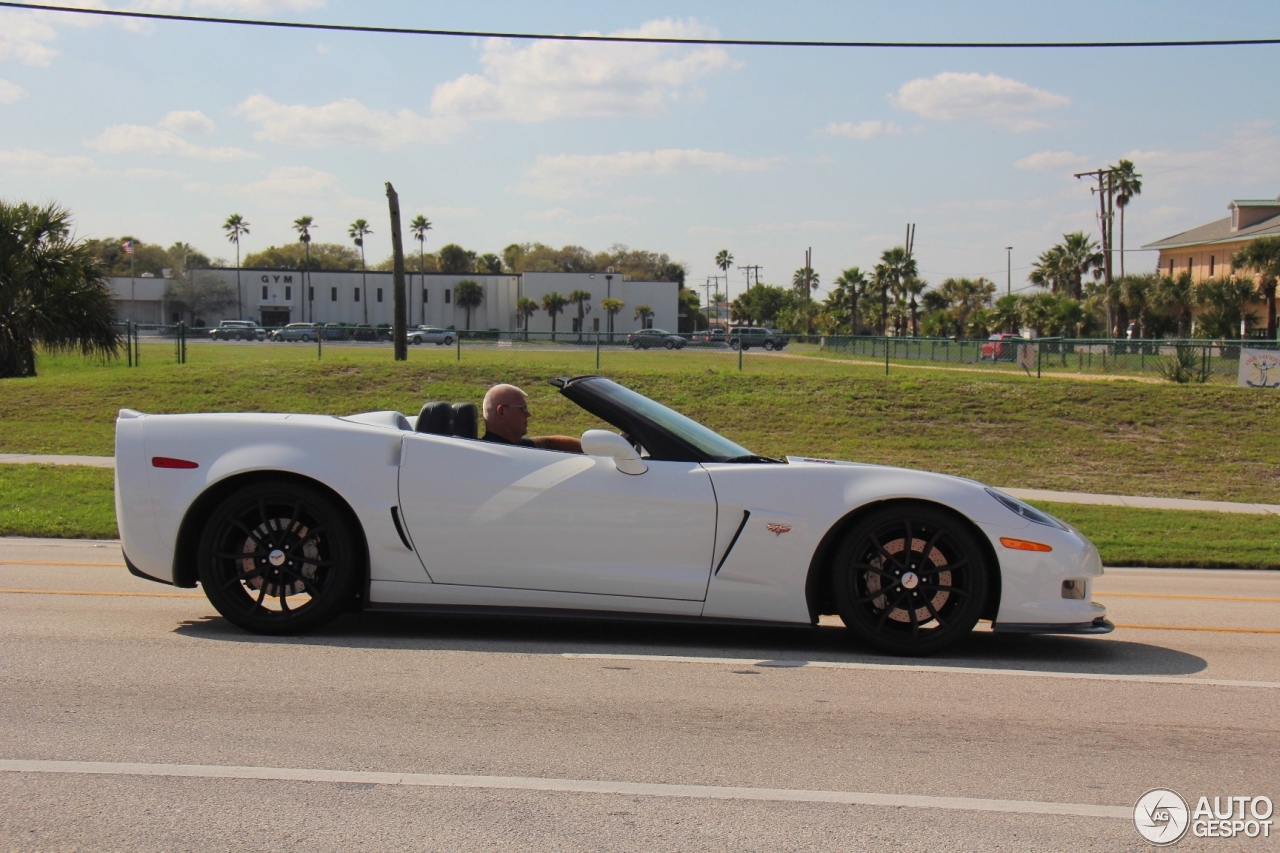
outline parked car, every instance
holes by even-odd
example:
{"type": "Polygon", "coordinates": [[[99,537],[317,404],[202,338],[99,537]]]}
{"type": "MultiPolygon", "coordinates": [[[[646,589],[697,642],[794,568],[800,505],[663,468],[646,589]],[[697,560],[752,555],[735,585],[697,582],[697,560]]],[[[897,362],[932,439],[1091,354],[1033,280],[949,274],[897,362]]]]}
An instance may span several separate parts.
{"type": "Polygon", "coordinates": [[[418,326],[407,331],[406,335],[407,343],[414,345],[433,343],[437,345],[452,345],[456,338],[456,333],[452,330],[431,326],[418,326]]]}
{"type": "Polygon", "coordinates": [[[780,332],[766,327],[736,326],[730,328],[728,335],[728,343],[731,348],[745,350],[754,347],[760,347],[769,351],[783,349],[787,343],[787,338],[780,332]]]}
{"type": "Polygon", "coordinates": [[[722,346],[726,344],[727,340],[725,329],[720,327],[699,332],[693,335],[692,342],[694,345],[705,346],[722,346]]]}
{"type": "Polygon", "coordinates": [[[210,336],[212,340],[266,340],[267,331],[252,320],[222,320],[217,327],[210,330],[210,336]]]}
{"type": "Polygon", "coordinates": [[[1018,343],[1024,343],[1028,340],[1013,333],[994,333],[981,345],[981,359],[996,361],[1014,361],[1017,356],[1018,343]]]}
{"type": "Polygon", "coordinates": [[[628,334],[627,343],[635,349],[644,349],[658,347],[663,347],[667,349],[680,349],[685,347],[688,343],[687,339],[679,335],[660,329],[644,329],[628,334]]]}
{"type": "Polygon", "coordinates": [[[343,341],[351,339],[351,335],[352,327],[345,324],[335,323],[330,323],[323,326],[324,341],[343,341]]]}
{"type": "Polygon", "coordinates": [[[279,342],[286,341],[296,341],[309,342],[317,338],[322,327],[314,323],[292,323],[268,333],[268,339],[279,342]]]}
{"type": "Polygon", "coordinates": [[[565,404],[610,425],[581,434],[582,455],[477,440],[475,403],[428,402],[416,417],[388,410],[340,417],[243,413],[153,415],[123,408],[115,424],[115,502],[126,566],[135,576],[202,591],[227,622],[261,634],[292,634],[314,629],[347,611],[421,609],[459,614],[601,612],[666,621],[745,620],[815,627],[823,614],[839,614],[852,640],[896,655],[936,653],[967,637],[981,618],[997,633],[1104,634],[1113,627],[1091,595],[1103,569],[1097,550],[1083,534],[1042,511],[970,479],[912,470],[800,457],[763,457],[660,403],[599,375],[552,380],[565,404]]]}

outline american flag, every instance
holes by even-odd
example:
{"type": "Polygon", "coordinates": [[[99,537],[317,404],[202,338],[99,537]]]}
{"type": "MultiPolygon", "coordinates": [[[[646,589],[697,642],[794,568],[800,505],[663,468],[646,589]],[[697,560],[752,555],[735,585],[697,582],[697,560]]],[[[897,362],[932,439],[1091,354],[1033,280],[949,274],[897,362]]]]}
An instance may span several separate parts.
{"type": "Polygon", "coordinates": [[[133,254],[133,244],[131,240],[127,240],[122,243],[125,253],[130,255],[133,254]]]}

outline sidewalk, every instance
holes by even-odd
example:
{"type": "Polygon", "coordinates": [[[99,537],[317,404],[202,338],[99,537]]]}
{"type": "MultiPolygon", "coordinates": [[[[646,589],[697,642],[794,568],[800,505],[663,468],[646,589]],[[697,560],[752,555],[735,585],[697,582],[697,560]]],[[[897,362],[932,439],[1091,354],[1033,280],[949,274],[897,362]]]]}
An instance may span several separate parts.
{"type": "MultiPolygon", "coordinates": [[[[1280,505],[1113,495],[1012,488],[999,488],[1003,492],[1022,500],[1080,504],[1103,505],[1169,510],[1193,510],[1248,514],[1280,514],[1280,505]]],[[[84,466],[114,468],[114,458],[97,456],[6,454],[0,454],[0,464],[31,464],[84,466]]]]}

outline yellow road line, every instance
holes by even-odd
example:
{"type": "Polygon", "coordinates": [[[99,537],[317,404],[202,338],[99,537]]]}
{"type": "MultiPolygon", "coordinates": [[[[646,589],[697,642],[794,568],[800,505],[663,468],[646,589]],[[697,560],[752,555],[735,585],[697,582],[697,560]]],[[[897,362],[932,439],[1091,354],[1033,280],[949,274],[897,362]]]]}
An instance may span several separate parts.
{"type": "Polygon", "coordinates": [[[1127,625],[1117,624],[1116,628],[1147,630],[1164,630],[1209,632],[1280,635],[1280,629],[1256,629],[1221,627],[1181,626],[1143,625],[1127,625]]]}
{"type": "Polygon", "coordinates": [[[50,561],[6,560],[0,560],[0,565],[39,566],[83,566],[106,567],[124,568],[124,562],[84,562],[50,561]]]}
{"type": "Polygon", "coordinates": [[[140,597],[206,598],[202,593],[161,593],[139,592],[106,591],[64,590],[32,589],[0,589],[0,594],[68,595],[89,596],[140,597]]]}
{"type": "Polygon", "coordinates": [[[1280,598],[1237,597],[1217,596],[1207,596],[1175,594],[1132,593],[1114,592],[1099,592],[1095,590],[1094,598],[1120,597],[1166,599],[1189,600],[1203,600],[1269,603],[1280,603],[1280,598]]]}

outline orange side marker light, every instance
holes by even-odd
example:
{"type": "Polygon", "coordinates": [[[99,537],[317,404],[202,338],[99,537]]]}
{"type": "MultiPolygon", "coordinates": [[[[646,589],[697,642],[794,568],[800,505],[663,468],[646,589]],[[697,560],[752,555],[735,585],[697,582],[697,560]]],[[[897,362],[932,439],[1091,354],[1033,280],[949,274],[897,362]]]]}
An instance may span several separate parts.
{"type": "Polygon", "coordinates": [[[1001,544],[1007,548],[1015,550],[1020,550],[1038,552],[1048,552],[1052,551],[1052,547],[1048,545],[1036,542],[1006,537],[1000,537],[1001,544]]]}

